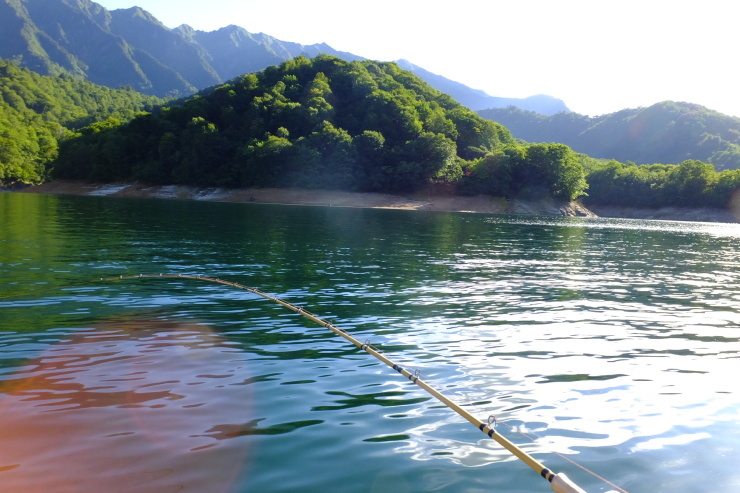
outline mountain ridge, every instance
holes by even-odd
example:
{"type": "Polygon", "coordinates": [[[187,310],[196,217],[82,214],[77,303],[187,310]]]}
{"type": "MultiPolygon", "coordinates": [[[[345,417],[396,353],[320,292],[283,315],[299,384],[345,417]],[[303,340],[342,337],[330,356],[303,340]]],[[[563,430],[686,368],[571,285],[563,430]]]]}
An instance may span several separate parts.
{"type": "Polygon", "coordinates": [[[264,34],[255,35],[235,26],[208,33],[197,31],[186,25],[173,29],[167,27],[147,11],[139,7],[109,10],[90,0],[0,0],[0,58],[11,60],[44,75],[58,75],[65,73],[84,78],[93,83],[113,88],[129,86],[145,94],[161,96],[185,96],[245,73],[257,71],[302,54],[315,56],[321,53],[336,55],[351,60],[360,58],[348,53],[339,52],[324,44],[308,46],[279,40],[264,34]],[[229,66],[223,62],[227,55],[219,56],[216,50],[224,48],[224,42],[218,43],[219,34],[225,30],[232,43],[230,55],[242,63],[229,66]],[[239,44],[233,42],[236,29],[241,37],[252,39],[251,51],[239,50],[239,44]],[[262,56],[261,63],[249,65],[249,61],[261,51],[273,56],[262,56]],[[213,67],[213,60],[222,62],[217,67],[213,67]],[[201,45],[205,40],[210,50],[201,45]]]}
{"type": "Polygon", "coordinates": [[[465,85],[429,71],[420,67],[405,59],[400,59],[395,62],[402,68],[415,74],[437,89],[445,93],[454,95],[457,101],[475,111],[493,108],[502,108],[513,106],[530,111],[534,111],[541,114],[550,115],[562,112],[570,112],[564,101],[548,95],[536,95],[525,98],[508,98],[492,96],[481,90],[471,88],[465,85]]]}
{"type": "MultiPolygon", "coordinates": [[[[238,26],[230,25],[214,31],[199,31],[186,24],[170,29],[141,7],[109,10],[90,0],[0,0],[0,58],[12,60],[43,75],[56,75],[67,73],[110,88],[131,87],[142,93],[162,97],[182,97],[224,82],[241,75],[258,71],[301,55],[312,58],[321,54],[333,55],[348,61],[365,60],[360,56],[335,49],[325,43],[309,45],[280,40],[264,33],[251,33],[238,26]]],[[[463,104],[475,110],[512,104],[547,114],[568,110],[562,101],[552,98],[539,106],[530,98],[519,99],[495,98],[481,91],[424,70],[414,65],[414,72],[435,88],[447,93],[463,104]]]]}
{"type": "Polygon", "coordinates": [[[693,103],[665,101],[643,108],[625,109],[614,113],[593,117],[572,113],[560,113],[548,116],[515,108],[491,109],[479,111],[479,115],[497,122],[509,129],[516,138],[531,142],[560,142],[591,157],[643,164],[666,163],[679,163],[688,159],[697,159],[714,165],[717,170],[740,169],[740,118],[729,116],[693,103]]]}

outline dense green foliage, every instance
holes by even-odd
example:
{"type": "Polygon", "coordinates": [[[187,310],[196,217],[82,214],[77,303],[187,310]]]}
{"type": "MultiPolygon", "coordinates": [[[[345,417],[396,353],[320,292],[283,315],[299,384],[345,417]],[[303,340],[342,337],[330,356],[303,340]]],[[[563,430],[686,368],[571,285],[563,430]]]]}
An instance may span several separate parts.
{"type": "Polygon", "coordinates": [[[480,111],[481,116],[498,122],[507,127],[515,137],[532,142],[560,142],[592,157],[622,161],[631,161],[639,164],[674,163],[697,159],[714,165],[717,170],[730,169],[740,169],[740,119],[722,114],[698,105],[666,101],[646,108],[631,109],[592,118],[574,113],[563,113],[547,116],[511,107],[504,109],[492,109],[480,111]]]}
{"type": "Polygon", "coordinates": [[[57,156],[59,142],[74,135],[76,130],[107,119],[113,124],[128,120],[157,104],[161,104],[164,100],[142,95],[130,90],[113,90],[64,76],[58,77],[41,76],[29,70],[20,68],[11,62],[0,60],[0,184],[16,182],[37,183],[43,181],[47,164],[57,156]]]}
{"type": "MultiPolygon", "coordinates": [[[[643,109],[629,110],[594,118],[572,113],[563,113],[547,116],[514,108],[484,110],[478,114],[506,125],[516,137],[534,141],[552,141],[564,143],[591,156],[614,156],[612,160],[594,159],[581,154],[576,155],[586,171],[589,195],[583,198],[585,205],[603,205],[653,208],[670,206],[683,207],[726,207],[740,187],[740,132],[740,120],[692,104],[665,102],[643,109]],[[636,165],[633,161],[649,163],[681,163],[636,165]]],[[[508,153],[497,160],[488,162],[488,166],[505,167],[510,159],[508,153]]],[[[492,188],[491,193],[499,193],[498,188],[492,188]]]]}
{"type": "Polygon", "coordinates": [[[654,208],[668,206],[689,207],[727,207],[735,194],[740,190],[740,170],[724,170],[718,173],[711,164],[695,160],[688,160],[676,165],[666,165],[662,164],[646,165],[624,164],[616,161],[600,162],[592,161],[588,172],[589,196],[583,201],[588,204],[654,208]]]}
{"type": "Polygon", "coordinates": [[[168,107],[142,112],[163,101],[126,90],[111,90],[66,77],[43,77],[8,62],[0,62],[0,182],[39,182],[47,176],[47,166],[57,155],[53,176],[94,181],[139,180],[152,183],[206,186],[287,186],[365,191],[410,192],[437,186],[456,193],[535,198],[546,195],[567,201],[585,195],[586,204],[650,207],[671,206],[726,206],[740,186],[740,170],[715,171],[714,165],[691,159],[678,164],[636,165],[590,158],[563,144],[547,143],[529,144],[518,141],[500,124],[484,119],[392,63],[348,62],[327,55],[310,60],[302,56],[258,73],[246,75],[168,107]]]}
{"type": "Polygon", "coordinates": [[[138,118],[121,128],[88,128],[82,138],[65,143],[55,169],[55,176],[102,181],[125,180],[210,186],[287,186],[367,191],[404,192],[422,189],[432,185],[459,186],[472,191],[487,188],[471,183],[481,165],[508,151],[518,156],[508,161],[505,178],[490,172],[485,177],[491,183],[506,178],[510,195],[525,187],[538,187],[559,198],[571,199],[581,195],[585,187],[583,168],[567,146],[519,147],[504,126],[482,118],[393,63],[348,62],[324,54],[311,60],[300,57],[198,94],[181,104],[138,118]]]}
{"type": "Polygon", "coordinates": [[[553,143],[547,144],[513,145],[485,157],[474,166],[464,182],[464,193],[482,193],[500,196],[519,196],[534,198],[543,194],[569,200],[577,198],[587,188],[583,164],[586,157],[578,155],[566,145],[553,143]]]}

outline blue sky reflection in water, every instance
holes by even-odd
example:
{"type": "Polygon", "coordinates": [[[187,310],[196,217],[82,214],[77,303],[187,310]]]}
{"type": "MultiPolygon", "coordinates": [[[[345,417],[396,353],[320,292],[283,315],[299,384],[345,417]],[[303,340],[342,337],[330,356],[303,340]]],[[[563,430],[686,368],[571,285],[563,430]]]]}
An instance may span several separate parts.
{"type": "Polygon", "coordinates": [[[500,423],[501,432],[554,470],[565,472],[591,493],[612,489],[551,452],[557,451],[606,477],[631,493],[740,491],[740,479],[732,459],[740,446],[740,391],[733,377],[740,348],[739,225],[520,217],[328,208],[127,200],[0,194],[0,261],[6,279],[0,286],[0,381],[4,423],[9,423],[8,405],[22,411],[0,436],[0,491],[25,469],[36,480],[69,481],[56,465],[71,459],[74,479],[92,487],[108,480],[143,491],[161,491],[164,485],[200,492],[204,483],[213,491],[483,491],[519,492],[550,491],[547,483],[485,436],[388,368],[323,329],[280,307],[242,291],[196,281],[156,280],[99,283],[100,276],[166,272],[210,275],[261,288],[306,308],[380,347],[405,367],[420,369],[427,381],[457,400],[474,402],[473,413],[484,419],[489,415],[541,440],[535,444],[500,423]]]}

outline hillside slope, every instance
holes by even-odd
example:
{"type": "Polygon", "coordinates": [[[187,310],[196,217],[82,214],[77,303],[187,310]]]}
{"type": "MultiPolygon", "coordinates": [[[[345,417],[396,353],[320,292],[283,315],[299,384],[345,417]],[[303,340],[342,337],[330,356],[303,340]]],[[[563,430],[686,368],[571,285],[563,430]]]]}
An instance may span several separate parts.
{"type": "Polygon", "coordinates": [[[8,184],[16,182],[37,183],[45,178],[47,164],[56,157],[60,141],[71,137],[82,128],[91,125],[106,125],[98,123],[110,118],[109,124],[121,124],[165,101],[159,98],[144,95],[131,90],[116,90],[96,85],[67,76],[53,77],[40,75],[28,69],[18,67],[13,63],[0,59],[0,184],[8,184]]]}
{"type": "Polygon", "coordinates": [[[590,117],[573,113],[562,113],[546,116],[511,107],[503,109],[489,109],[478,112],[481,116],[498,122],[507,127],[515,137],[531,142],[560,142],[593,157],[642,164],[666,163],[675,164],[691,159],[700,160],[714,165],[717,170],[740,169],[740,118],[728,116],[695,104],[666,101],[645,108],[629,109],[596,117],[590,117]]]}
{"type": "Polygon", "coordinates": [[[404,191],[462,176],[462,162],[482,157],[515,141],[503,126],[482,118],[393,63],[349,62],[325,54],[314,58],[299,57],[257,73],[240,76],[229,83],[202,92],[181,104],[133,121],[130,125],[86,135],[63,148],[55,170],[58,177],[108,181],[133,179],[157,183],[234,186],[290,186],[360,190],[404,191]]]}

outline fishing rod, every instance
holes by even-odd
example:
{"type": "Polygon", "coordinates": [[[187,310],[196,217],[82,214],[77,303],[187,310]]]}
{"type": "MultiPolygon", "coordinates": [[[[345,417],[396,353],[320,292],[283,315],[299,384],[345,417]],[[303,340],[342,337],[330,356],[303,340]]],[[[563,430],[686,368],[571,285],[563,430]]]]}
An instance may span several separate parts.
{"type": "Polygon", "coordinates": [[[502,446],[534,470],[550,483],[552,490],[557,493],[587,493],[562,473],[556,474],[495,430],[495,423],[486,423],[480,420],[449,398],[432,387],[420,378],[418,372],[412,373],[388,358],[367,342],[361,342],[344,330],[302,308],[284,300],[263,292],[258,289],[245,286],[241,284],[212,277],[197,275],[171,274],[140,274],[138,275],[101,278],[100,281],[109,281],[144,278],[165,278],[190,279],[221,284],[244,290],[272,301],[285,307],[330,330],[381,361],[405,377],[464,418],[502,446]]]}

